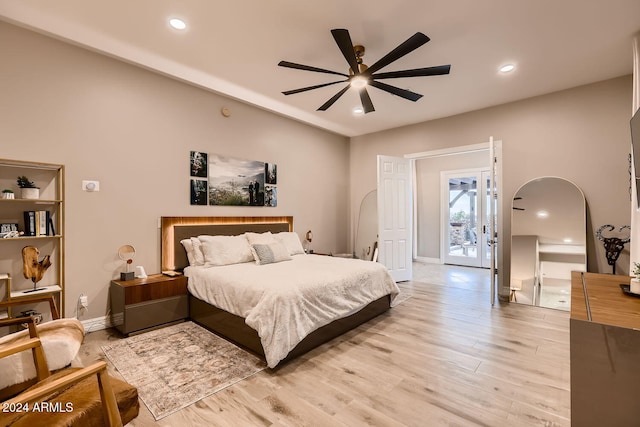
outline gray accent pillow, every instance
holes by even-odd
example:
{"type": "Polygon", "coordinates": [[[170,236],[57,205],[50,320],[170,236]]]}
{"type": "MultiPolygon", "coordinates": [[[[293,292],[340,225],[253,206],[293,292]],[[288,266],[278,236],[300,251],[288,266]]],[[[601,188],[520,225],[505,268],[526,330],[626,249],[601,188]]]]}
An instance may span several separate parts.
{"type": "Polygon", "coordinates": [[[260,265],[275,263],[283,261],[290,260],[291,258],[287,249],[282,243],[276,242],[265,244],[253,244],[252,247],[257,258],[256,263],[260,265]]]}

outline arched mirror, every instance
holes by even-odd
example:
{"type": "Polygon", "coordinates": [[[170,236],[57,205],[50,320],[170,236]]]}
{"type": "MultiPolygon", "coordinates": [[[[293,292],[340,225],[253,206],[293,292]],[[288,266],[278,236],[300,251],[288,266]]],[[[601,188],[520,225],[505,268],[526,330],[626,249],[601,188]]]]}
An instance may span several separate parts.
{"type": "Polygon", "coordinates": [[[359,215],[354,250],[354,254],[355,258],[367,260],[372,260],[377,244],[378,221],[377,208],[377,190],[372,190],[362,199],[359,215]]]}
{"type": "Polygon", "coordinates": [[[511,292],[510,301],[555,309],[570,310],[571,271],[586,271],[586,206],[583,192],[573,182],[557,177],[541,177],[528,182],[518,189],[513,199],[511,229],[511,261],[510,280],[511,292]]]}

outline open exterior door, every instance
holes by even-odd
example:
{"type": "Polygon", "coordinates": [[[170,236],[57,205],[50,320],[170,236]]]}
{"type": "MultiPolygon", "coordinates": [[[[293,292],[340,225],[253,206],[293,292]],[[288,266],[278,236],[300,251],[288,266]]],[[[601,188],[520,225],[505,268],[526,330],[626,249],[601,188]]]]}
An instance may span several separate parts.
{"type": "Polygon", "coordinates": [[[378,260],[387,267],[392,277],[396,282],[411,280],[412,276],[412,184],[411,163],[410,159],[378,155],[378,178],[377,182],[378,204],[378,260]]]}

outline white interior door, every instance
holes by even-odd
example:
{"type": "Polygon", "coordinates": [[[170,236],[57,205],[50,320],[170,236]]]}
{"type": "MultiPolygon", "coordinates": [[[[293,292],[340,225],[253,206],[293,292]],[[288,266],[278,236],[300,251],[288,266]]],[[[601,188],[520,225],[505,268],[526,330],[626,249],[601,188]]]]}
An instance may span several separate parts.
{"type": "Polygon", "coordinates": [[[396,282],[412,280],[412,186],[411,163],[409,159],[378,155],[378,162],[378,236],[378,260],[387,267],[392,277],[396,282]]]}
{"type": "Polygon", "coordinates": [[[441,229],[443,246],[444,262],[450,264],[489,268],[491,264],[492,254],[490,245],[492,232],[491,187],[490,169],[472,169],[463,171],[450,171],[442,172],[442,214],[443,223],[441,229]]]}
{"type": "Polygon", "coordinates": [[[495,303],[497,286],[498,286],[497,275],[497,264],[498,222],[499,211],[498,194],[498,169],[499,171],[498,157],[496,153],[496,146],[492,135],[489,142],[490,168],[488,174],[487,183],[488,189],[487,194],[488,218],[486,227],[488,231],[487,240],[489,247],[488,261],[490,270],[490,284],[491,290],[490,295],[492,307],[495,303]]]}

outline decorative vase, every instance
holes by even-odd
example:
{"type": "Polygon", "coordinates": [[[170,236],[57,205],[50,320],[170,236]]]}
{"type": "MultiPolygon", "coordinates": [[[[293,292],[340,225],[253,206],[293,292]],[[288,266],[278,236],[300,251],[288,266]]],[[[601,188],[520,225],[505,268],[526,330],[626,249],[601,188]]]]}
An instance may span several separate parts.
{"type": "Polygon", "coordinates": [[[39,197],[39,188],[22,188],[21,191],[21,198],[24,199],[38,199],[39,197]]]}
{"type": "Polygon", "coordinates": [[[2,193],[2,198],[5,199],[14,199],[14,193],[2,193]]]}
{"type": "Polygon", "coordinates": [[[630,291],[631,293],[640,294],[640,279],[638,278],[632,278],[630,282],[630,291]]]}

